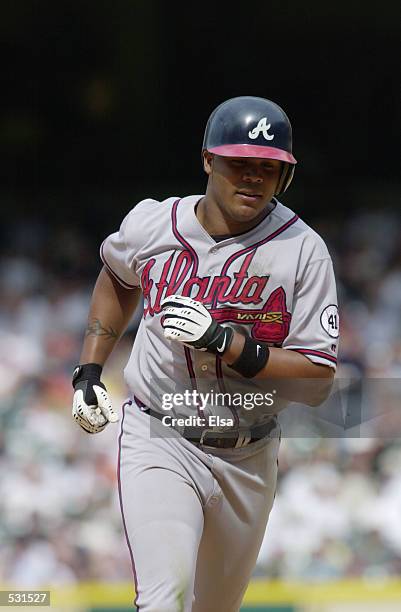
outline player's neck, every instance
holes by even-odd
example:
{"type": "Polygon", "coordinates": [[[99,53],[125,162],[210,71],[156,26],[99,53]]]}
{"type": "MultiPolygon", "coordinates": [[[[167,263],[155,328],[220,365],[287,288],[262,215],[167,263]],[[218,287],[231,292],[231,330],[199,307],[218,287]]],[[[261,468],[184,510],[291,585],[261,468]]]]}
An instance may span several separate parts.
{"type": "Polygon", "coordinates": [[[265,207],[257,217],[247,222],[238,222],[224,215],[224,212],[219,208],[217,204],[213,202],[206,196],[197,203],[196,210],[196,215],[198,220],[210,236],[233,235],[238,235],[246,232],[257,226],[275,207],[276,203],[272,201],[265,207]]]}

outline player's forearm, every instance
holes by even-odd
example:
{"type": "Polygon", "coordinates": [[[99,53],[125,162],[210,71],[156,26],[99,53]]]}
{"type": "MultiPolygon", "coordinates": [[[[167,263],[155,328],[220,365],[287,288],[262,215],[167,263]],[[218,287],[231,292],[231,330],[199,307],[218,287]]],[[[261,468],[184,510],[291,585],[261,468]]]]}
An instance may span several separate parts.
{"type": "Polygon", "coordinates": [[[128,290],[124,288],[103,268],[98,277],[92,296],[83,346],[80,358],[80,363],[97,363],[103,366],[121,336],[124,332],[137,305],[140,297],[140,289],[128,290]]]}
{"type": "MultiPolygon", "coordinates": [[[[329,366],[321,365],[312,362],[306,357],[292,350],[277,348],[270,348],[268,361],[264,367],[256,374],[255,379],[267,379],[274,382],[279,388],[280,396],[291,401],[317,406],[321,404],[329,396],[334,377],[334,372],[329,366]]],[[[244,337],[240,334],[235,332],[231,345],[222,358],[227,364],[232,365],[240,356],[244,346],[244,337]]]]}
{"type": "Polygon", "coordinates": [[[291,350],[279,348],[270,348],[269,355],[269,359],[265,367],[257,374],[255,378],[268,378],[272,379],[285,378],[305,378],[320,379],[333,378],[333,370],[328,366],[317,364],[312,362],[308,358],[301,354],[291,350]]]}
{"type": "Polygon", "coordinates": [[[260,379],[267,379],[274,380],[277,388],[277,393],[287,400],[312,406],[320,406],[329,396],[332,388],[334,377],[334,370],[328,366],[317,364],[310,361],[307,357],[291,350],[278,348],[271,348],[268,362],[264,368],[257,374],[255,378],[260,379]]]}
{"type": "MultiPolygon", "coordinates": [[[[270,348],[268,361],[265,366],[254,378],[268,378],[272,379],[285,378],[333,378],[333,372],[330,367],[313,363],[309,359],[297,352],[279,348],[270,348]]],[[[231,365],[239,358],[244,346],[244,336],[235,331],[233,339],[229,348],[224,354],[223,359],[227,364],[231,365]]]]}

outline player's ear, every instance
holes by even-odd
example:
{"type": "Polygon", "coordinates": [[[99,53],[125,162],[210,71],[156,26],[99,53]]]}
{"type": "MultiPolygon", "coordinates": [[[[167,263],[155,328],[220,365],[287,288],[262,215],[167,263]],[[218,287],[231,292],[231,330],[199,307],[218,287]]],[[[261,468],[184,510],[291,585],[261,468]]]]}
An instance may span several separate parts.
{"type": "Polygon", "coordinates": [[[202,152],[203,160],[203,164],[204,170],[209,176],[212,172],[212,166],[213,154],[208,151],[205,148],[202,152]]]}

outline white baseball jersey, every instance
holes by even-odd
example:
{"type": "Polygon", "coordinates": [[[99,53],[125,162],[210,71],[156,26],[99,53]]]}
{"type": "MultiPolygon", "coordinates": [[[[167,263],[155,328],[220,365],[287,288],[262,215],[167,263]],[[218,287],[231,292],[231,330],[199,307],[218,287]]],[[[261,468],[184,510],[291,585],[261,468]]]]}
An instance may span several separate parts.
{"type": "MultiPolygon", "coordinates": [[[[194,195],[182,198],[171,197],[161,202],[151,199],[142,200],[127,214],[119,230],[106,238],[101,247],[101,257],[106,267],[125,288],[141,287],[144,297],[144,312],[131,355],[124,372],[126,382],[132,393],[146,405],[152,404],[151,389],[165,379],[180,389],[207,387],[207,380],[218,381],[218,389],[225,391],[230,380],[239,376],[219,358],[209,353],[188,348],[181,343],[165,340],[161,323],[160,302],[166,295],[181,294],[202,302],[219,322],[241,330],[253,338],[269,345],[299,352],[312,361],[335,369],[339,326],[336,289],[331,258],[323,239],[291,210],[275,200],[276,206],[257,226],[242,234],[217,241],[207,233],[196,217],[195,206],[203,196],[194,195]]],[[[255,412],[252,417],[247,413],[247,421],[259,418],[255,412]]],[[[189,410],[184,406],[178,412],[187,415],[189,410]]]]}

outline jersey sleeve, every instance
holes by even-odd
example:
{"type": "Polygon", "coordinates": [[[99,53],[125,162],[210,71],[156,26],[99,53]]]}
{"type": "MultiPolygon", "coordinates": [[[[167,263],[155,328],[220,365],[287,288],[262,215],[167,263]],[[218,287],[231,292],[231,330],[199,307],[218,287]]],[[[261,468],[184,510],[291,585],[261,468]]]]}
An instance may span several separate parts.
{"type": "Polygon", "coordinates": [[[129,212],[123,220],[118,231],[111,234],[104,240],[100,248],[100,256],[104,264],[111,273],[124,288],[131,289],[140,286],[140,280],[136,271],[137,254],[142,245],[144,229],[142,216],[139,204],[129,212]]]}
{"type": "Polygon", "coordinates": [[[305,267],[302,276],[297,284],[294,296],[291,322],[289,332],[282,346],[283,348],[297,351],[316,363],[327,365],[335,370],[337,363],[337,355],[339,332],[339,321],[336,286],[332,262],[329,256],[310,263],[305,267]]]}

